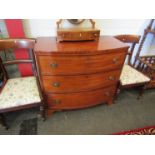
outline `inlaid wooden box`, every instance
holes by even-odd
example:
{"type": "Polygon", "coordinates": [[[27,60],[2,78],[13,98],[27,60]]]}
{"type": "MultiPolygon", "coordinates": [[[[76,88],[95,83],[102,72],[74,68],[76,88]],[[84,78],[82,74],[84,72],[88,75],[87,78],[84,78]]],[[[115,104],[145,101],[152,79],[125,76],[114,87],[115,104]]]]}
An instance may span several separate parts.
{"type": "Polygon", "coordinates": [[[99,38],[100,34],[100,30],[93,28],[86,28],[78,29],[72,28],[74,29],[59,28],[57,31],[57,40],[58,42],[65,41],[89,41],[93,40],[97,41],[99,38]]]}

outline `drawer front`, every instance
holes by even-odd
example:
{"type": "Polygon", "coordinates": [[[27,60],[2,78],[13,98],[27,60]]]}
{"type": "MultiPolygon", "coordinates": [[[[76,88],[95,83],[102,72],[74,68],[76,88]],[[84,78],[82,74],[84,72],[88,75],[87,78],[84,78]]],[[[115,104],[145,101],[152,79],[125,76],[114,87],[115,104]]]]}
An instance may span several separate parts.
{"type": "Polygon", "coordinates": [[[97,40],[99,37],[100,33],[99,31],[95,31],[91,32],[87,31],[89,32],[58,32],[58,40],[61,41],[73,41],[88,40],[97,40]]]}
{"type": "Polygon", "coordinates": [[[86,74],[99,72],[104,71],[108,71],[112,69],[116,69],[121,67],[123,65],[125,56],[125,53],[111,53],[107,54],[90,56],[38,56],[39,65],[40,67],[40,71],[42,75],[67,75],[82,74],[86,74]]]}
{"type": "Polygon", "coordinates": [[[49,109],[53,108],[54,109],[67,109],[82,108],[91,106],[99,104],[108,102],[112,100],[115,92],[116,90],[116,85],[114,86],[102,89],[100,89],[92,91],[77,93],[58,94],[49,94],[48,93],[47,98],[49,109]]]}
{"type": "Polygon", "coordinates": [[[44,87],[44,91],[48,93],[48,92],[57,93],[74,92],[85,91],[102,88],[105,87],[112,85],[118,82],[120,76],[121,70],[114,70],[116,71],[111,71],[104,73],[105,72],[95,74],[85,75],[67,76],[43,76],[42,78],[42,82],[44,87]]]}

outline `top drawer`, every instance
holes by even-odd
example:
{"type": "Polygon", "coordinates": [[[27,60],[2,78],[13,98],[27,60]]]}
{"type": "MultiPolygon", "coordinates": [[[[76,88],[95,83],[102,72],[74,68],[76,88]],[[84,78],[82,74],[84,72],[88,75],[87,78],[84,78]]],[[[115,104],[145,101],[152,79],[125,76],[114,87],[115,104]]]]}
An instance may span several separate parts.
{"type": "Polygon", "coordinates": [[[81,56],[70,55],[68,56],[45,56],[41,55],[37,57],[38,62],[40,69],[40,73],[43,75],[66,75],[85,74],[94,73],[102,71],[108,71],[112,69],[117,69],[121,67],[123,65],[126,53],[120,53],[116,52],[118,53],[109,53],[101,55],[81,56]]]}
{"type": "Polygon", "coordinates": [[[100,35],[100,31],[98,30],[91,29],[93,30],[89,31],[65,31],[61,30],[57,32],[57,37],[58,41],[77,41],[92,40],[98,40],[98,39],[100,35]]]}

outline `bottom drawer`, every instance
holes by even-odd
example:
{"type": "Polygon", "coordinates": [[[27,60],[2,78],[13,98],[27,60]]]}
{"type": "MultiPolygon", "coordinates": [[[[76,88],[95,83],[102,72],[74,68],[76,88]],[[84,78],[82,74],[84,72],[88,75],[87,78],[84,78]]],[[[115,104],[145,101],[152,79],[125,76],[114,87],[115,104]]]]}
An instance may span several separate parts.
{"type": "Polygon", "coordinates": [[[59,94],[49,94],[47,95],[48,107],[50,109],[71,109],[82,108],[91,106],[96,105],[102,103],[106,103],[111,104],[113,100],[115,92],[116,92],[116,85],[113,85],[113,86],[106,88],[91,91],[75,93],[59,94]]]}

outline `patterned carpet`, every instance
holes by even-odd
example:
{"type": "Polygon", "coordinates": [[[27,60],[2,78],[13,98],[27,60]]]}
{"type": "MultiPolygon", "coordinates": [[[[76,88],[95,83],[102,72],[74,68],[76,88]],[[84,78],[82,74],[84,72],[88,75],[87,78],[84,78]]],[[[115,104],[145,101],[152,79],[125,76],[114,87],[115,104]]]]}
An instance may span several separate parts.
{"type": "Polygon", "coordinates": [[[139,128],[141,129],[136,129],[128,131],[126,131],[113,134],[116,135],[155,135],[155,126],[147,126],[149,127],[139,128]]]}

